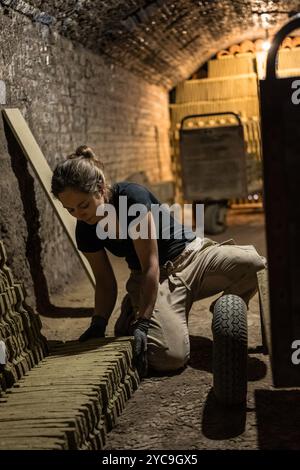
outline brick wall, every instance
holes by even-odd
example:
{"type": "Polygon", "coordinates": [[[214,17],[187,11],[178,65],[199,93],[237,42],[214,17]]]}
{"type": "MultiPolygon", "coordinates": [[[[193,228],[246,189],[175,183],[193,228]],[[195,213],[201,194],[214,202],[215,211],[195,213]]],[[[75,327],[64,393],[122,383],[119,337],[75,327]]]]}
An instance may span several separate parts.
{"type": "MultiPolygon", "coordinates": [[[[94,148],[103,161],[109,178],[113,181],[120,180],[137,171],[144,171],[153,183],[171,178],[168,136],[169,121],[167,92],[162,88],[152,85],[126,71],[108,63],[105,58],[98,56],[50,31],[46,25],[33,24],[28,18],[10,10],[0,9],[0,78],[5,84],[5,106],[19,106],[52,169],[64,155],[73,151],[78,145],[86,143],[94,148]]],[[[47,296],[47,287],[53,293],[70,281],[80,267],[65,236],[54,215],[51,207],[27,163],[9,152],[1,122],[0,143],[1,172],[0,181],[1,200],[0,219],[0,237],[4,240],[16,279],[25,281],[33,303],[37,294],[34,290],[33,276],[41,289],[40,297],[47,296]]]]}

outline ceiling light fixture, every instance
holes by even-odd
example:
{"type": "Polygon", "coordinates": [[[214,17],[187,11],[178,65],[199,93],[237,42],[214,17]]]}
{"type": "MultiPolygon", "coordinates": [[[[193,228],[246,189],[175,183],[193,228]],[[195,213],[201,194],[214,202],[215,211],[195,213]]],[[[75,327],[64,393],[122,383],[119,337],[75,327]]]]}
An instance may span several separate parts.
{"type": "Polygon", "coordinates": [[[271,43],[269,37],[269,33],[268,29],[265,29],[265,34],[266,32],[265,38],[262,45],[262,49],[266,52],[270,49],[271,45],[271,43]]]}

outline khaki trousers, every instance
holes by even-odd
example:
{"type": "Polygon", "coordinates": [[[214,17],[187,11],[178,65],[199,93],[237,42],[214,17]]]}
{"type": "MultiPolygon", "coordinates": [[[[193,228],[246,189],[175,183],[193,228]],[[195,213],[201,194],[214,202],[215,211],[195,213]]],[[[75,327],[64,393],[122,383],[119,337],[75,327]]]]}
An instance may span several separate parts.
{"type": "MultiPolygon", "coordinates": [[[[248,302],[257,290],[257,283],[256,272],[266,267],[266,260],[258,254],[253,246],[237,246],[232,239],[220,244],[206,238],[202,240],[196,237],[175,260],[167,262],[164,266],[160,267],[160,280],[156,303],[150,323],[148,335],[148,361],[151,368],[160,371],[169,371],[179,369],[185,366],[190,356],[190,347],[187,320],[193,302],[219,293],[226,294],[234,294],[240,296],[248,306],[248,302]]],[[[132,271],[126,285],[128,294],[123,299],[120,316],[116,323],[115,330],[116,337],[133,334],[130,326],[134,320],[139,308],[140,292],[140,285],[143,274],[139,271],[132,271]]]]}

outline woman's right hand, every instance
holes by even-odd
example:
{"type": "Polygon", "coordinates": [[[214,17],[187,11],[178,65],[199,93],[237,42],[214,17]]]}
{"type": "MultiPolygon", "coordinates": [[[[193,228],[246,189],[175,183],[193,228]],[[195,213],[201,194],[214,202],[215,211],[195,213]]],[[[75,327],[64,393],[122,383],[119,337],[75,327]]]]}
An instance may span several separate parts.
{"type": "Polygon", "coordinates": [[[79,341],[82,342],[86,341],[93,338],[101,338],[105,337],[105,331],[107,324],[107,320],[104,318],[98,315],[94,315],[91,320],[91,324],[89,328],[79,337],[79,341]]]}

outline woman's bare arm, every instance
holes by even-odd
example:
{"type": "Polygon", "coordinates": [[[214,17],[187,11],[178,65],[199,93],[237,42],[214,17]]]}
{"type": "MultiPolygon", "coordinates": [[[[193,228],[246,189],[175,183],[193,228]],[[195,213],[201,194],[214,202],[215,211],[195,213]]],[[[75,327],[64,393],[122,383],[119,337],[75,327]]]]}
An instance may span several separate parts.
{"type": "Polygon", "coordinates": [[[112,313],[117,299],[117,282],[110,262],[105,250],[101,250],[94,253],[83,253],[89,262],[95,277],[96,282],[95,297],[95,315],[100,316],[108,320],[112,313]]]}
{"type": "MultiPolygon", "coordinates": [[[[139,318],[150,319],[153,311],[157,296],[159,281],[159,262],[157,240],[149,236],[148,239],[140,239],[133,240],[134,246],[141,265],[143,276],[141,287],[139,307],[139,318]]],[[[155,233],[155,227],[153,217],[150,211],[146,214],[148,226],[148,234],[155,233]]]]}

